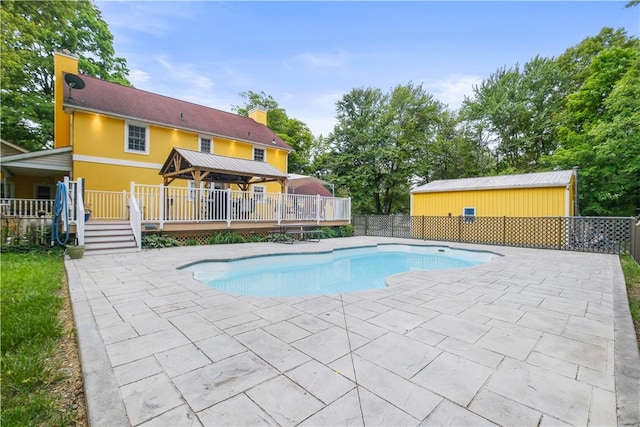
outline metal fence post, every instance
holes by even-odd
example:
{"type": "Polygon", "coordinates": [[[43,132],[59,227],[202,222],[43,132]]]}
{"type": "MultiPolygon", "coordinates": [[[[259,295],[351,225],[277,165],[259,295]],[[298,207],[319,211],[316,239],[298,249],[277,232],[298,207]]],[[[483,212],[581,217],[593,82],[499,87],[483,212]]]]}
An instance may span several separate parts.
{"type": "Polygon", "coordinates": [[[632,217],[631,222],[631,245],[630,252],[631,250],[631,255],[640,265],[640,225],[634,224],[634,220],[632,217]]]}
{"type": "Polygon", "coordinates": [[[559,250],[562,249],[563,232],[562,233],[563,227],[563,220],[562,216],[557,218],[558,222],[558,248],[559,250]]]}
{"type": "Polygon", "coordinates": [[[503,246],[506,245],[506,216],[503,216],[503,225],[502,230],[503,228],[502,239],[502,244],[503,246]]]}

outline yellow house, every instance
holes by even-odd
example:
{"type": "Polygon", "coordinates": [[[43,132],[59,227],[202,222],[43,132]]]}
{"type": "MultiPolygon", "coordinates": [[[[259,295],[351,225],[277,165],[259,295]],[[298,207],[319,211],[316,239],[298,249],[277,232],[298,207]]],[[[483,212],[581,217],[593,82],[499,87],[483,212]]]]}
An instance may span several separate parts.
{"type": "MultiPolygon", "coordinates": [[[[56,83],[55,124],[55,148],[72,146],[73,173],[75,177],[84,177],[86,189],[112,191],[128,190],[131,181],[141,184],[156,184],[164,182],[159,172],[174,147],[206,153],[266,163],[286,176],[288,155],[293,149],[266,126],[266,111],[255,108],[245,117],[78,74],[77,58],[59,53],[55,56],[56,83]]],[[[282,191],[281,185],[275,182],[264,183],[263,191],[282,191]]],[[[226,183],[207,180],[213,187],[224,188],[226,183]]],[[[188,186],[184,180],[174,185],[188,186]]]]}
{"type": "MultiPolygon", "coordinates": [[[[67,177],[72,224],[82,217],[106,221],[128,221],[138,236],[140,223],[148,230],[180,231],[188,228],[204,230],[235,228],[268,228],[286,221],[333,225],[347,223],[350,218],[350,200],[311,195],[287,194],[288,174],[288,155],[293,149],[267,126],[267,112],[261,108],[253,108],[246,117],[79,74],[77,56],[57,52],[54,56],[55,81],[54,148],[35,152],[24,152],[8,142],[2,144],[2,201],[3,213],[19,217],[50,216],[56,209],[53,200],[59,183],[67,177]]],[[[83,226],[79,223],[79,234],[83,233],[83,226]]]]}
{"type": "MultiPolygon", "coordinates": [[[[54,56],[55,72],[55,124],[54,149],[30,153],[18,153],[12,144],[3,142],[2,196],[29,199],[53,199],[56,182],[67,176],[84,179],[85,191],[129,191],[131,182],[153,185],[164,182],[159,172],[174,147],[217,155],[266,163],[274,172],[279,170],[282,181],[253,180],[262,192],[284,191],[288,155],[293,149],[266,126],[266,111],[259,108],[253,110],[245,117],[78,74],[78,61],[75,56],[57,52],[54,56]]],[[[237,188],[225,182],[214,182],[210,178],[202,181],[212,188],[237,188]]],[[[194,185],[182,179],[173,185],[179,186],[194,185]]]]}

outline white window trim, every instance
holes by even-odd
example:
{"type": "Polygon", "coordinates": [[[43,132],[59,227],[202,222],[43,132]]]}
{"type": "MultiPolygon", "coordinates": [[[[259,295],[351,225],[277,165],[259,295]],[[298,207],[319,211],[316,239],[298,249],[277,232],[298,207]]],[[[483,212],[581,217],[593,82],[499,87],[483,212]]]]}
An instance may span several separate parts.
{"type": "Polygon", "coordinates": [[[4,188],[4,198],[11,199],[11,198],[15,198],[15,183],[13,182],[8,181],[4,182],[3,180],[2,184],[4,188]]]}
{"type": "Polygon", "coordinates": [[[124,144],[124,151],[128,153],[148,155],[150,150],[149,129],[149,125],[141,122],[130,121],[126,121],[125,127],[124,144]],[[141,127],[145,129],[145,151],[133,150],[129,149],[129,126],[131,125],[141,127]]]}
{"type": "Polygon", "coordinates": [[[39,199],[42,200],[51,200],[56,197],[55,196],[53,190],[53,185],[48,183],[34,183],[33,186],[33,198],[37,200],[38,192],[38,187],[45,187],[49,188],[49,192],[50,198],[48,199],[39,199]]]}
{"type": "Polygon", "coordinates": [[[198,190],[195,185],[195,181],[193,180],[189,180],[187,181],[188,185],[187,200],[191,202],[192,201],[194,200],[198,190]]]}
{"type": "Polygon", "coordinates": [[[267,162],[267,151],[265,147],[255,146],[253,146],[252,155],[253,153],[253,160],[256,161],[255,156],[255,150],[258,149],[262,150],[264,154],[263,153],[263,158],[262,162],[267,162]]]}
{"type": "Polygon", "coordinates": [[[474,207],[463,207],[462,215],[463,217],[463,222],[468,223],[475,223],[476,219],[476,208],[474,207]],[[473,214],[470,214],[472,215],[466,213],[467,210],[473,210],[473,214]]]}
{"type": "Polygon", "coordinates": [[[204,135],[199,135],[198,140],[198,151],[202,153],[202,139],[208,139],[210,142],[210,147],[209,154],[213,154],[214,139],[212,136],[204,135]]]}
{"type": "Polygon", "coordinates": [[[256,201],[263,201],[265,197],[266,191],[266,186],[257,185],[253,185],[252,188],[253,195],[253,199],[256,201]],[[256,191],[256,189],[261,189],[261,191],[256,191]]]}

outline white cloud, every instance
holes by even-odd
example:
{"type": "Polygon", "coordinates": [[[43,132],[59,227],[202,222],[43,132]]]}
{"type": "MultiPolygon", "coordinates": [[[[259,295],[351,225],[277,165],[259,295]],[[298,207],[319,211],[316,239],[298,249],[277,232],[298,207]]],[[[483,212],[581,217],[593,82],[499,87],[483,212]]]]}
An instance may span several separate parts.
{"type": "Polygon", "coordinates": [[[311,104],[318,107],[324,111],[329,111],[335,115],[336,104],[344,95],[348,91],[331,91],[317,96],[312,98],[310,101],[311,104]]]}
{"type": "Polygon", "coordinates": [[[127,1],[109,2],[111,1],[100,1],[97,4],[101,11],[104,19],[109,23],[110,30],[116,35],[120,29],[158,36],[174,31],[174,25],[176,17],[187,17],[191,16],[190,8],[185,7],[181,2],[151,2],[139,1],[135,2],[127,1]]]}
{"type": "Polygon", "coordinates": [[[167,79],[184,86],[195,87],[202,89],[209,89],[215,84],[211,79],[193,70],[193,65],[185,63],[177,63],[170,57],[166,55],[159,55],[155,57],[155,61],[161,65],[168,74],[167,79]]]}
{"type": "Polygon", "coordinates": [[[441,79],[427,79],[423,80],[423,87],[428,91],[433,94],[436,99],[448,105],[452,109],[457,109],[461,106],[465,96],[471,96],[473,93],[473,85],[479,85],[483,79],[479,76],[455,74],[441,79]]]}
{"type": "Polygon", "coordinates": [[[324,93],[318,94],[314,96],[296,96],[297,103],[291,103],[285,106],[289,116],[300,120],[307,124],[313,135],[318,136],[321,134],[326,137],[333,129],[336,123],[336,102],[341,99],[345,92],[335,90],[324,93]]]}
{"type": "Polygon", "coordinates": [[[306,65],[313,68],[334,68],[343,66],[347,60],[347,56],[345,52],[341,50],[333,53],[319,53],[305,52],[294,57],[295,61],[306,65]]]}
{"type": "Polygon", "coordinates": [[[151,77],[150,74],[142,70],[138,69],[132,69],[129,71],[128,80],[135,86],[139,86],[150,80],[151,77]]]}

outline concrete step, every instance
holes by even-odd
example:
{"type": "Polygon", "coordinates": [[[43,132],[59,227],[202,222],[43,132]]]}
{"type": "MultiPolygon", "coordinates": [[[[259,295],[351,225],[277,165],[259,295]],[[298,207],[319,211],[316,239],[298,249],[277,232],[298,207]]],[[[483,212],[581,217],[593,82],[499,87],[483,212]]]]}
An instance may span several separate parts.
{"type": "Polygon", "coordinates": [[[120,242],[116,241],[116,242],[112,241],[104,242],[85,242],[85,251],[105,250],[110,249],[130,249],[132,248],[137,250],[137,245],[135,241],[120,242]]]}
{"type": "Polygon", "coordinates": [[[94,221],[85,222],[85,254],[101,254],[122,253],[137,252],[138,248],[129,221],[94,221]]]}
{"type": "Polygon", "coordinates": [[[97,230],[95,229],[89,230],[85,230],[85,238],[88,237],[114,236],[129,235],[133,235],[132,231],[129,227],[128,229],[101,229],[97,230]]]}
{"type": "Polygon", "coordinates": [[[102,223],[100,224],[85,224],[85,230],[94,230],[117,229],[131,229],[131,228],[130,224],[126,223],[116,223],[110,224],[102,223]]]}
{"type": "Polygon", "coordinates": [[[138,252],[137,246],[133,248],[117,248],[97,249],[89,250],[91,249],[85,249],[85,256],[99,255],[108,254],[131,253],[138,252]]]}
{"type": "Polygon", "coordinates": [[[92,236],[85,236],[85,244],[101,243],[114,242],[126,242],[135,241],[135,237],[131,233],[123,235],[114,235],[92,236]]]}

